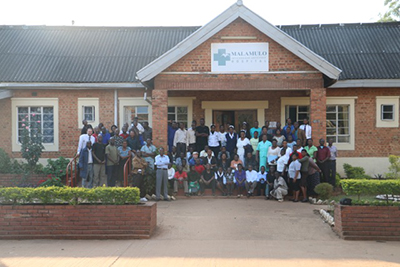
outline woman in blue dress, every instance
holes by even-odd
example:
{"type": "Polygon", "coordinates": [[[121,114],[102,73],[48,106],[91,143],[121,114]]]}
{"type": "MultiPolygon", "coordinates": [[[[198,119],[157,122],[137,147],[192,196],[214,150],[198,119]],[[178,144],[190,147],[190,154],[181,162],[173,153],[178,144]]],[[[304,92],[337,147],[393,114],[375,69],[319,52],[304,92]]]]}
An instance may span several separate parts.
{"type": "Polygon", "coordinates": [[[238,170],[235,171],[235,182],[238,189],[238,197],[241,198],[239,197],[243,196],[242,192],[245,187],[246,175],[246,173],[244,169],[243,168],[242,164],[239,163],[237,166],[238,170]]]}

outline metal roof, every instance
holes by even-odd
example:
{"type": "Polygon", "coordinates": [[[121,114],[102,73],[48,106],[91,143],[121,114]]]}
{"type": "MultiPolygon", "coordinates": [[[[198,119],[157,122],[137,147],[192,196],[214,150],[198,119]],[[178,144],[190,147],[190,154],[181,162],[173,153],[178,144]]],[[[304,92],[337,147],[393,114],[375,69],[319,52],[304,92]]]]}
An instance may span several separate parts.
{"type": "MultiPolygon", "coordinates": [[[[136,72],[172,48],[200,27],[88,27],[66,26],[0,26],[0,82],[39,83],[122,83],[137,82],[136,72]]],[[[387,23],[277,26],[282,30],[328,61],[342,70],[339,80],[354,79],[400,79],[400,22],[387,23]]]]}
{"type": "Polygon", "coordinates": [[[89,83],[98,82],[117,83],[136,82],[136,72],[141,68],[160,56],[200,27],[84,27],[66,26],[62,27],[44,26],[1,26],[0,31],[0,82],[36,82],[40,83],[53,82],[89,83]]]}
{"type": "Polygon", "coordinates": [[[305,25],[285,26],[279,27],[284,31],[327,60],[342,70],[339,80],[356,79],[400,79],[400,22],[394,22],[392,23],[340,24],[320,25],[305,25]]]}

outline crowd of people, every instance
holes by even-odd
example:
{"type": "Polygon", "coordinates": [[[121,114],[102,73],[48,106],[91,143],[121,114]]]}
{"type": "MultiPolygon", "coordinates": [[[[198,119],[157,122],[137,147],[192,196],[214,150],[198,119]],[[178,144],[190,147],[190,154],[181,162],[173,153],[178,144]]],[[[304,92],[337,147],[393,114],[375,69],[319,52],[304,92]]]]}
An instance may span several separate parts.
{"type": "Polygon", "coordinates": [[[78,148],[81,169],[82,185],[86,187],[100,186],[104,184],[108,186],[117,186],[122,184],[123,166],[130,155],[132,159],[132,178],[131,185],[139,187],[142,201],[146,201],[143,185],[143,180],[147,172],[156,171],[156,200],[171,200],[168,196],[168,187],[176,194],[181,187],[187,196],[204,194],[206,188],[210,188],[215,196],[217,189],[223,196],[233,196],[235,188],[237,197],[259,195],[265,195],[266,199],[276,199],[282,202],[289,190],[293,190],[293,202],[308,202],[308,196],[315,195],[314,188],[322,181],[335,185],[337,148],[333,145],[333,140],[329,138],[327,147],[324,139],[319,139],[318,146],[313,146],[312,129],[306,117],[302,122],[293,122],[288,118],[283,128],[279,122],[272,125],[267,120],[261,128],[256,120],[251,128],[244,121],[237,130],[233,125],[220,125],[217,132],[216,125],[206,126],[203,118],[198,122],[192,121],[191,127],[187,129],[185,124],[172,121],[168,123],[168,148],[156,148],[152,143],[152,130],[147,123],[140,124],[136,117],[131,125],[125,124],[120,131],[114,124],[109,131],[101,124],[93,129],[84,122],[78,148]],[[80,161],[89,163],[86,168],[80,161]]]}

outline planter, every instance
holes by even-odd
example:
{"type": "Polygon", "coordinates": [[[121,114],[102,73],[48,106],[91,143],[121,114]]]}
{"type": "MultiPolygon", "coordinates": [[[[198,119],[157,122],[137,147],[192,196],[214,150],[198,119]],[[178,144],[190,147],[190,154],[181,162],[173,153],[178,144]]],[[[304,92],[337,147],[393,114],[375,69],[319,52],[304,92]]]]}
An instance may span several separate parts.
{"type": "Polygon", "coordinates": [[[368,240],[391,241],[400,241],[400,207],[392,206],[349,206],[335,205],[334,215],[335,221],[334,231],[342,238],[346,240],[368,240]]]}
{"type": "Polygon", "coordinates": [[[72,205],[15,205],[0,205],[0,239],[145,239],[150,238],[156,228],[157,204],[153,202],[137,205],[72,205]]]}
{"type": "Polygon", "coordinates": [[[39,181],[48,179],[47,175],[42,174],[40,175],[36,174],[32,174],[25,178],[23,174],[0,174],[0,186],[6,187],[23,186],[37,186],[39,182],[39,181]]]}

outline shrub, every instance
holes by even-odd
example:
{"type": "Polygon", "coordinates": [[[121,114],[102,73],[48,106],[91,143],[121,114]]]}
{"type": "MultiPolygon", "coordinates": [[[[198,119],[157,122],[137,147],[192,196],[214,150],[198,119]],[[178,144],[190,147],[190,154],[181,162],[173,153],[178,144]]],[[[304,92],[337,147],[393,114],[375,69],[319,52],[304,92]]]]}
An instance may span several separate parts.
{"type": "Polygon", "coordinates": [[[0,173],[9,173],[11,165],[11,159],[8,155],[4,150],[5,149],[0,148],[0,173]]]}
{"type": "Polygon", "coordinates": [[[333,191],[333,187],[331,184],[327,183],[321,183],[315,187],[314,191],[318,194],[320,198],[324,200],[329,199],[332,195],[333,191]]]}
{"type": "Polygon", "coordinates": [[[389,167],[389,172],[384,174],[388,178],[395,179],[399,179],[400,177],[400,156],[392,155],[389,156],[389,161],[391,165],[389,167]]]}
{"type": "Polygon", "coordinates": [[[340,187],[341,179],[341,178],[340,174],[336,173],[335,180],[335,187],[340,187]]]}
{"type": "Polygon", "coordinates": [[[111,204],[115,205],[132,204],[138,204],[140,199],[139,193],[139,189],[130,187],[123,188],[119,187],[99,187],[92,189],[64,187],[58,187],[52,186],[50,187],[26,188],[11,187],[9,188],[0,188],[0,204],[31,204],[35,203],[50,204],[61,204],[65,203],[73,205],[76,205],[84,203],[93,204],[111,204]]]}
{"type": "Polygon", "coordinates": [[[39,182],[38,186],[41,187],[51,187],[49,186],[63,187],[65,186],[62,182],[60,178],[52,177],[50,175],[49,179],[43,181],[43,180],[39,182]]]}
{"type": "Polygon", "coordinates": [[[345,172],[348,179],[370,179],[371,177],[365,174],[365,172],[364,168],[360,167],[354,167],[349,164],[344,163],[343,166],[345,172]]]}
{"type": "Polygon", "coordinates": [[[155,171],[150,169],[151,168],[147,168],[146,173],[147,173],[144,178],[144,186],[146,194],[147,194],[151,195],[155,193],[156,177],[156,173],[155,171]]]}
{"type": "Polygon", "coordinates": [[[59,157],[59,158],[55,160],[49,159],[47,160],[47,164],[43,169],[44,174],[51,175],[51,177],[56,178],[64,179],[66,174],[66,168],[69,163],[69,160],[64,158],[65,157],[59,157]]]}
{"type": "Polygon", "coordinates": [[[22,156],[28,163],[30,169],[34,169],[43,151],[44,147],[42,143],[42,135],[40,131],[40,122],[38,114],[31,114],[30,118],[27,114],[22,121],[21,125],[22,129],[21,140],[20,138],[21,146],[21,152],[22,156]]]}
{"type": "MultiPolygon", "coordinates": [[[[357,195],[359,201],[361,195],[380,195],[380,194],[388,196],[389,195],[400,195],[400,179],[394,180],[369,180],[365,179],[361,180],[355,179],[349,179],[347,180],[342,180],[341,183],[344,193],[348,195],[357,195]]],[[[387,197],[387,204],[389,201],[387,197]]]]}

